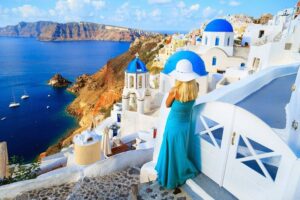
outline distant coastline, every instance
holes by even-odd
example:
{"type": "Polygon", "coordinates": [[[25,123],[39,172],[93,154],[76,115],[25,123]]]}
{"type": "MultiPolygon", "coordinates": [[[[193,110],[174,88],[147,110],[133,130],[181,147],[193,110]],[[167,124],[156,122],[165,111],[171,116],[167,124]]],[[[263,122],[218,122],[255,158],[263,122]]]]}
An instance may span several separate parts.
{"type": "Polygon", "coordinates": [[[107,25],[88,22],[76,22],[62,23],[47,21],[39,21],[37,22],[21,22],[16,25],[10,25],[0,28],[0,36],[11,37],[32,37],[36,38],[41,41],[78,41],[82,40],[86,41],[90,40],[97,41],[124,41],[129,42],[133,41],[137,38],[144,36],[150,36],[159,34],[155,32],[145,31],[137,29],[133,29],[124,27],[107,25]]]}

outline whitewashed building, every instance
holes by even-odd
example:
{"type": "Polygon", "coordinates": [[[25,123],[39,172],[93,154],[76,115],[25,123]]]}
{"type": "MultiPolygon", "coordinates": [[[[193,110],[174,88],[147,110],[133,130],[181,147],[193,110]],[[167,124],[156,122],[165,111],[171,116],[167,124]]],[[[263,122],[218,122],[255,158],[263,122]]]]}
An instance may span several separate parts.
{"type": "Polygon", "coordinates": [[[273,39],[268,39],[262,43],[256,43],[251,46],[249,55],[248,60],[248,68],[254,71],[256,71],[272,66],[277,65],[281,65],[283,64],[296,62],[300,60],[300,54],[299,56],[300,48],[300,40],[299,36],[300,32],[300,20],[299,16],[289,22],[289,26],[287,27],[277,34],[279,36],[273,39]]]}
{"type": "Polygon", "coordinates": [[[276,40],[277,39],[282,35],[284,30],[287,31],[290,25],[291,20],[294,18],[294,10],[293,8],[291,9],[286,9],[277,13],[266,25],[258,24],[250,24],[247,28],[243,36],[242,43],[243,46],[247,46],[256,45],[260,43],[265,43],[268,41],[276,40]]]}
{"type": "MultiPolygon", "coordinates": [[[[201,44],[191,45],[187,46],[185,49],[192,51],[200,55],[205,63],[206,69],[208,72],[215,73],[219,72],[220,73],[224,73],[227,68],[245,66],[247,62],[245,58],[236,55],[234,48],[234,31],[232,25],[227,20],[223,19],[214,19],[206,25],[202,37],[201,44]]],[[[237,52],[239,49],[236,49],[237,52]]]]}

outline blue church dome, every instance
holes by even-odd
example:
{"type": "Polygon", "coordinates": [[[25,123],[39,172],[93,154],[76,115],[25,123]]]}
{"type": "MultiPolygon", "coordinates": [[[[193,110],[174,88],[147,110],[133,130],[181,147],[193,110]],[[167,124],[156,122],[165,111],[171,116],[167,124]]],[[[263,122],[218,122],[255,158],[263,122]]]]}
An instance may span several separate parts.
{"type": "Polygon", "coordinates": [[[162,72],[166,74],[168,74],[173,71],[176,67],[177,62],[178,62],[183,59],[187,59],[188,60],[192,63],[194,72],[201,76],[204,76],[208,74],[206,71],[204,62],[199,55],[191,51],[179,51],[177,52],[171,56],[169,58],[166,62],[166,63],[162,72]]]}
{"type": "Polygon", "coordinates": [[[233,32],[233,28],[231,24],[227,20],[223,19],[217,19],[213,20],[209,23],[207,24],[205,30],[203,31],[208,32],[233,32]]]}
{"type": "Polygon", "coordinates": [[[148,71],[145,64],[137,57],[131,61],[128,65],[127,69],[126,70],[127,73],[144,73],[148,72],[148,71]]]}

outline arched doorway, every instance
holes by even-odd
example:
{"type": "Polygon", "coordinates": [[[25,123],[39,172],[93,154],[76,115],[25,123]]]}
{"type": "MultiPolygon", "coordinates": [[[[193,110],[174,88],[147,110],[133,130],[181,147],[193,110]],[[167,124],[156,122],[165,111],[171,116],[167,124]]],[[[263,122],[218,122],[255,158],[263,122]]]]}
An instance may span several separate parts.
{"type": "Polygon", "coordinates": [[[137,111],[137,97],[135,93],[130,93],[129,96],[129,110],[132,111],[137,111]]]}

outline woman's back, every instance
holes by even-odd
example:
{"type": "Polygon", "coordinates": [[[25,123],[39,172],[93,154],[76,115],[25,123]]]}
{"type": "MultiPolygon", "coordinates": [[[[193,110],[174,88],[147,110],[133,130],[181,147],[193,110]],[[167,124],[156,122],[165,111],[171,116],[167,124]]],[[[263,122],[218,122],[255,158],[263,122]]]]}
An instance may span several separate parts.
{"type": "Polygon", "coordinates": [[[168,120],[177,121],[177,120],[181,121],[185,121],[189,122],[190,120],[191,113],[192,109],[193,106],[195,101],[181,102],[175,99],[172,105],[171,110],[169,115],[168,120]]]}

